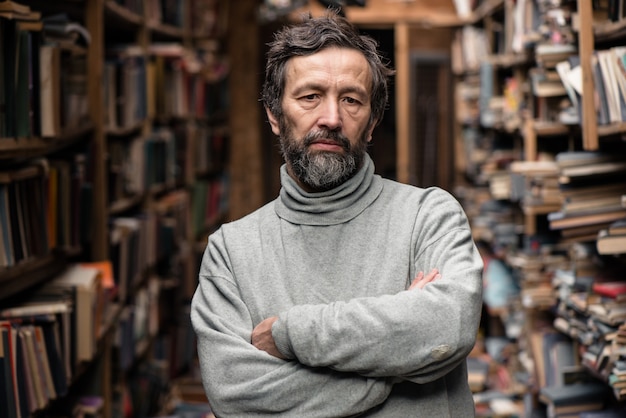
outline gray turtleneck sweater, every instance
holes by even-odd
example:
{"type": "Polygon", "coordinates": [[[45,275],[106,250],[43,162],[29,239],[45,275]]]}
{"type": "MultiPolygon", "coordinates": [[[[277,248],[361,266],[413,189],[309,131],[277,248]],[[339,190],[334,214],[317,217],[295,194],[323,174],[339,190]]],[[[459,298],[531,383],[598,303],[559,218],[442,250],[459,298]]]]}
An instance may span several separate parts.
{"type": "Polygon", "coordinates": [[[467,380],[466,357],[474,345],[481,309],[482,261],[474,246],[466,216],[456,200],[439,188],[422,189],[387,180],[375,175],[372,161],[368,156],[362,169],[351,180],[328,192],[307,194],[288,175],[284,165],[281,169],[282,189],[278,198],[250,215],[223,226],[210,236],[199,274],[199,284],[192,302],[191,320],[197,336],[202,378],[208,398],[217,417],[281,416],[288,417],[399,417],[458,418],[474,416],[474,408],[467,380]],[[250,344],[251,330],[265,318],[278,315],[272,331],[277,347],[289,360],[275,358],[250,344]],[[428,272],[437,267],[443,277],[421,289],[405,290],[419,271],[428,272]]]}

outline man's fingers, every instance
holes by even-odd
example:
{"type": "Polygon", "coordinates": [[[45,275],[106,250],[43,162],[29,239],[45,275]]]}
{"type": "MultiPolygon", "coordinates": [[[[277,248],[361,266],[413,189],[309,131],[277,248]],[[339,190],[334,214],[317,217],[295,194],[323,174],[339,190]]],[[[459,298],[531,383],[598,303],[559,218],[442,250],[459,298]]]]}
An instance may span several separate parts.
{"type": "Polygon", "coordinates": [[[415,278],[411,284],[408,290],[417,289],[421,289],[429,283],[440,278],[442,276],[439,273],[438,269],[435,268],[426,275],[421,271],[417,274],[415,278]]]}

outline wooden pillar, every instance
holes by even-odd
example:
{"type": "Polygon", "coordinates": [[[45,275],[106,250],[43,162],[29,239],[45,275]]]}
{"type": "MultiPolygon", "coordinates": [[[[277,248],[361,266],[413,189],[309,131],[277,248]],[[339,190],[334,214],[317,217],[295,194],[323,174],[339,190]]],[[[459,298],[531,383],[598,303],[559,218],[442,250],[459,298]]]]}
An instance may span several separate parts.
{"type": "Polygon", "coordinates": [[[595,95],[591,59],[594,49],[593,22],[593,12],[591,2],[587,0],[578,0],[578,13],[580,18],[579,47],[580,63],[582,70],[583,83],[582,106],[582,116],[583,148],[586,150],[597,150],[599,146],[599,142],[597,128],[597,118],[594,99],[595,95]]]}
{"type": "Polygon", "coordinates": [[[396,142],[397,154],[396,159],[397,163],[396,170],[396,175],[399,182],[406,183],[410,183],[410,166],[411,156],[409,120],[410,96],[410,67],[409,46],[410,36],[409,25],[405,22],[401,22],[394,25],[396,72],[395,84],[396,94],[396,131],[397,135],[396,142]]]}
{"type": "Polygon", "coordinates": [[[108,232],[107,225],[108,215],[106,161],[104,157],[106,153],[106,137],[104,129],[104,119],[102,77],[104,53],[104,0],[93,0],[86,2],[85,17],[86,25],[94,42],[89,46],[87,54],[88,72],[88,91],[90,116],[94,126],[92,144],[94,157],[93,162],[93,204],[92,225],[93,229],[92,244],[92,259],[98,261],[108,259],[108,232]]]}
{"type": "Polygon", "coordinates": [[[257,16],[258,0],[238,0],[236,7],[229,7],[228,42],[228,49],[230,66],[229,81],[230,102],[229,119],[231,145],[230,150],[230,219],[237,219],[251,212],[263,204],[262,149],[262,136],[260,130],[262,123],[261,114],[262,108],[259,102],[258,74],[261,70],[258,66],[260,52],[258,47],[259,27],[257,16]]]}

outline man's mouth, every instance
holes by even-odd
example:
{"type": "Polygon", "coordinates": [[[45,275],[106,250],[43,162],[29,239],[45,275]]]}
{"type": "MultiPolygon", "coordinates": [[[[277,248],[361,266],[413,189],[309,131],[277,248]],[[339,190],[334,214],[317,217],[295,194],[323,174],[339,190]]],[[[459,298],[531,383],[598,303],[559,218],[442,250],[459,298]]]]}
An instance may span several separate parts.
{"type": "Polygon", "coordinates": [[[331,151],[333,152],[344,151],[344,147],[340,142],[328,139],[318,139],[313,141],[309,144],[309,148],[314,150],[325,151],[331,151]]]}

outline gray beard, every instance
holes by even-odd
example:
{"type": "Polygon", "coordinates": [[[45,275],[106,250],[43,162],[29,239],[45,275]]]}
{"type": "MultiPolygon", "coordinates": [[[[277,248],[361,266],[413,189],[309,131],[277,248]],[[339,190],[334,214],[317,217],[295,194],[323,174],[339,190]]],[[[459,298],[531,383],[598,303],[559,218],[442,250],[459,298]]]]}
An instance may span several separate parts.
{"type": "Polygon", "coordinates": [[[303,183],[315,190],[323,191],[331,189],[341,184],[353,176],[359,168],[361,159],[358,162],[354,155],[341,155],[329,152],[317,152],[312,154],[306,153],[302,154],[294,160],[291,160],[292,173],[303,183]]]}
{"type": "MultiPolygon", "coordinates": [[[[318,132],[307,135],[303,141],[285,140],[281,136],[280,140],[283,157],[290,167],[292,174],[303,184],[316,191],[324,191],[329,190],[343,183],[352,177],[362,166],[366,150],[367,141],[360,141],[357,146],[351,147],[350,142],[340,134],[333,132],[318,132]],[[320,137],[334,140],[343,147],[346,153],[342,154],[321,151],[310,152],[307,146],[320,137]]],[[[289,131],[282,130],[288,135],[289,131]]]]}

